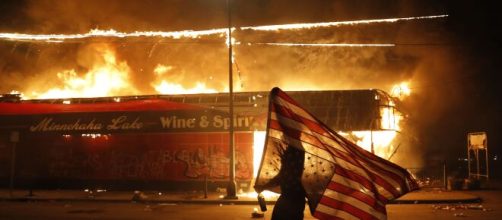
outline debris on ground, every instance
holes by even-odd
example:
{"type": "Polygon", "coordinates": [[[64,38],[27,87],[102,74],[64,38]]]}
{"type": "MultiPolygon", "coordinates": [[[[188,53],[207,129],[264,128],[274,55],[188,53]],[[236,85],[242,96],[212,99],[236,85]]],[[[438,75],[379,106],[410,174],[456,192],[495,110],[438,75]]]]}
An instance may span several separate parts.
{"type": "Polygon", "coordinates": [[[254,208],[254,209],[251,215],[253,219],[254,218],[262,218],[264,217],[264,213],[263,212],[259,212],[257,208],[254,208]]]}
{"type": "Polygon", "coordinates": [[[455,213],[454,216],[457,217],[466,217],[466,215],[465,214],[461,212],[462,213],[455,213]]]}
{"type": "Polygon", "coordinates": [[[142,201],[148,198],[143,192],[139,191],[134,191],[134,194],[132,198],[132,201],[137,202],[142,201]]]}
{"type": "MultiPolygon", "coordinates": [[[[455,210],[475,210],[488,211],[492,211],[492,209],[485,208],[482,204],[448,204],[446,205],[432,205],[432,208],[436,210],[457,211],[455,210]]],[[[464,213],[459,213],[462,214],[464,213]]],[[[458,216],[461,217],[463,216],[458,216]]]]}

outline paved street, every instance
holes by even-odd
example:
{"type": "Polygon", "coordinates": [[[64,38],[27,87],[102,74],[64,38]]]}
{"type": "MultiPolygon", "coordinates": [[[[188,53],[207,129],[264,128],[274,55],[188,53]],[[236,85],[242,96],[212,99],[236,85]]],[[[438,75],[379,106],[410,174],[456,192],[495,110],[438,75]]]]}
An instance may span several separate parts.
{"type": "MultiPolygon", "coordinates": [[[[0,203],[0,219],[208,219],[251,219],[251,214],[256,205],[195,204],[184,204],[162,203],[153,204],[133,203],[95,202],[53,202],[49,201],[29,202],[13,202],[5,201],[0,203]]],[[[476,204],[470,207],[475,209],[464,209],[469,206],[456,204],[396,204],[387,206],[387,210],[389,214],[388,219],[405,219],[409,220],[440,219],[457,219],[460,217],[471,219],[500,219],[502,216],[502,191],[473,191],[469,192],[479,196],[484,200],[481,204],[476,204]]],[[[262,219],[269,219],[273,206],[269,205],[269,210],[262,219]]],[[[313,219],[307,209],[305,212],[305,219],[313,219]]]]}

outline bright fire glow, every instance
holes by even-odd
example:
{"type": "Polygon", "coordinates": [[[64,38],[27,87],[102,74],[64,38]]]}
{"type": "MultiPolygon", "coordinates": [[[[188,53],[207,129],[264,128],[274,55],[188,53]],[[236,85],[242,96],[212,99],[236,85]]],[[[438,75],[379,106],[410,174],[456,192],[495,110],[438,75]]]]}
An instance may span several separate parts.
{"type": "MultiPolygon", "coordinates": [[[[134,93],[135,89],[129,79],[130,69],[126,62],[117,61],[114,50],[106,45],[99,49],[102,62],[96,62],[87,73],[79,73],[74,69],[62,71],[56,74],[62,84],[44,92],[34,92],[32,96],[38,98],[59,98],[82,97],[116,96],[124,93],[129,94],[134,93]]],[[[184,38],[199,38],[203,36],[217,35],[228,40],[229,33],[227,28],[196,31],[189,30],[170,32],[138,32],[126,33],[113,30],[93,30],[84,34],[72,34],[68,35],[60,34],[39,35],[35,34],[0,33],[0,39],[18,41],[62,42],[69,40],[100,37],[107,38],[153,37],[179,39],[184,38]]],[[[367,131],[353,131],[349,133],[339,132],[370,152],[372,148],[375,154],[387,159],[395,148],[391,145],[399,130],[400,117],[394,110],[393,102],[387,106],[381,108],[381,128],[389,130],[367,131]]],[[[215,89],[208,88],[204,82],[196,81],[192,87],[179,84],[169,80],[170,76],[175,75],[173,67],[159,64],[154,70],[155,80],[151,85],[158,93],[166,94],[217,93],[215,89]]],[[[241,30],[264,31],[274,31],[303,29],[377,23],[391,23],[400,21],[444,18],[449,15],[430,16],[350,21],[275,25],[250,27],[242,27],[241,30]]],[[[253,177],[257,175],[262,156],[265,136],[265,131],[255,131],[253,134],[254,138],[253,153],[253,177]]],[[[273,43],[254,43],[276,46],[305,46],[328,47],[391,47],[395,44],[350,44],[346,43],[336,44],[273,43]]],[[[407,96],[411,93],[408,83],[401,83],[393,88],[391,94],[400,98],[407,96]]],[[[271,198],[278,196],[274,192],[264,191],[264,197],[271,198]]],[[[257,194],[253,192],[238,195],[244,197],[256,198],[257,194]]],[[[297,82],[304,86],[308,86],[307,90],[316,87],[308,85],[303,82],[297,82]]],[[[235,39],[231,39],[232,44],[238,44],[235,39]]],[[[115,102],[121,102],[118,97],[115,102]]],[[[92,138],[100,137],[91,135],[92,138]]],[[[304,88],[294,87],[298,89],[304,88]]]]}
{"type": "MultiPolygon", "coordinates": [[[[117,96],[137,93],[129,77],[130,69],[126,62],[117,61],[115,53],[113,49],[105,44],[96,46],[96,54],[99,59],[95,61],[90,70],[85,73],[79,73],[73,69],[62,71],[56,74],[58,80],[48,89],[44,91],[32,91],[23,97],[23,99],[31,99],[35,98],[40,99],[63,98],[92,97],[117,96]]],[[[154,71],[155,79],[151,85],[159,94],[187,94],[210,93],[217,93],[217,89],[208,88],[204,82],[196,81],[192,87],[186,86],[179,83],[172,82],[168,80],[170,71],[172,71],[173,67],[158,64],[154,71]]],[[[120,98],[117,98],[113,100],[120,103],[120,98]]],[[[12,92],[18,94],[18,90],[12,92]]],[[[170,75],[176,75],[175,73],[170,75]]]]}
{"type": "Polygon", "coordinates": [[[194,87],[188,88],[180,84],[170,82],[164,78],[170,77],[168,74],[174,67],[161,65],[160,64],[154,69],[154,73],[156,77],[155,81],[152,85],[158,93],[163,94],[188,94],[211,93],[217,93],[218,91],[214,89],[208,88],[204,82],[196,81],[194,87]]]}
{"type": "Polygon", "coordinates": [[[160,83],[154,86],[155,90],[161,94],[190,94],[211,93],[217,93],[217,90],[211,89],[206,87],[205,83],[199,82],[197,82],[195,86],[191,88],[186,88],[182,85],[175,83],[171,83],[164,80],[163,79],[160,83]]]}
{"type": "Polygon", "coordinates": [[[373,151],[373,153],[385,159],[389,159],[396,147],[393,145],[393,141],[400,130],[400,122],[402,117],[400,113],[395,110],[395,106],[393,102],[389,101],[386,106],[381,106],[380,109],[380,117],[381,115],[380,128],[384,130],[366,131],[361,131],[339,132],[342,135],[355,143],[359,146],[370,152],[373,151]]]}
{"type": "Polygon", "coordinates": [[[401,115],[395,110],[393,102],[390,102],[389,106],[385,106],[380,108],[381,118],[381,127],[382,129],[391,130],[395,130],[399,131],[400,129],[399,124],[401,117],[401,115]]]}
{"type": "Polygon", "coordinates": [[[393,47],[396,45],[394,44],[361,44],[341,43],[317,43],[313,44],[301,43],[250,43],[252,46],[252,44],[277,46],[288,46],[292,47],[296,46],[307,47],[393,47]]]}
{"type": "Polygon", "coordinates": [[[367,24],[378,23],[394,23],[400,21],[416,20],[429,19],[444,18],[449,16],[447,15],[436,15],[432,16],[428,16],[410,17],[398,18],[376,19],[363,20],[349,21],[327,22],[315,23],[303,23],[291,24],[271,25],[252,27],[243,27],[240,29],[247,30],[272,31],[287,30],[302,29],[306,29],[326,27],[333,27],[351,25],[367,24]]]}
{"type": "MultiPolygon", "coordinates": [[[[143,37],[154,37],[178,39],[183,38],[199,38],[203,36],[214,35],[219,35],[228,39],[228,28],[218,28],[220,29],[198,30],[200,31],[187,30],[166,32],[158,31],[146,31],[142,32],[138,31],[129,33],[121,32],[112,29],[106,30],[93,29],[87,33],[81,34],[31,34],[9,33],[0,33],[0,39],[15,41],[38,41],[59,43],[68,40],[91,38],[99,37],[110,38],[143,37]]],[[[394,23],[400,21],[404,21],[430,19],[446,18],[449,15],[435,15],[431,16],[408,17],[398,18],[376,19],[349,21],[326,22],[314,23],[308,23],[286,24],[275,25],[257,26],[241,27],[240,30],[265,31],[270,31],[291,30],[341,26],[378,23],[394,23]]]]}
{"type": "Polygon", "coordinates": [[[403,82],[401,83],[396,85],[395,84],[391,90],[391,95],[401,100],[402,100],[406,97],[407,97],[411,94],[411,90],[408,82],[403,82]]]}
{"type": "Polygon", "coordinates": [[[386,159],[390,156],[394,147],[392,146],[392,142],[397,135],[397,131],[353,131],[352,133],[356,138],[356,144],[360,146],[366,150],[371,152],[372,146],[373,143],[373,150],[375,154],[386,159]]]}
{"type": "MultiPolygon", "coordinates": [[[[251,192],[247,192],[239,193],[237,196],[241,198],[245,198],[256,199],[258,195],[258,193],[254,191],[249,191],[251,192]]],[[[278,198],[280,194],[266,190],[260,193],[268,200],[272,199],[276,199],[278,198]]]]}
{"type": "Polygon", "coordinates": [[[95,47],[97,54],[100,58],[96,60],[91,69],[86,73],[81,76],[73,69],[64,71],[57,73],[57,77],[62,85],[62,86],[52,88],[44,92],[32,92],[32,94],[25,98],[31,98],[31,96],[42,99],[80,97],[93,97],[117,95],[127,91],[134,94],[135,90],[129,80],[129,75],[130,69],[126,62],[119,62],[116,60],[115,53],[108,45],[100,45],[95,47]]]}
{"type": "Polygon", "coordinates": [[[187,38],[199,38],[203,36],[213,35],[218,34],[223,35],[227,33],[227,29],[215,29],[196,31],[191,30],[175,31],[171,32],[151,31],[140,32],[138,31],[130,33],[119,32],[113,29],[105,30],[93,29],[87,33],[81,34],[31,34],[9,33],[0,33],[0,39],[19,41],[35,41],[54,42],[59,43],[68,40],[72,40],[89,38],[102,37],[115,38],[138,37],[151,37],[170,38],[174,39],[187,38]]]}
{"type": "Polygon", "coordinates": [[[258,169],[260,166],[261,161],[264,148],[266,133],[265,131],[254,131],[253,134],[253,177],[257,177],[258,169]]]}

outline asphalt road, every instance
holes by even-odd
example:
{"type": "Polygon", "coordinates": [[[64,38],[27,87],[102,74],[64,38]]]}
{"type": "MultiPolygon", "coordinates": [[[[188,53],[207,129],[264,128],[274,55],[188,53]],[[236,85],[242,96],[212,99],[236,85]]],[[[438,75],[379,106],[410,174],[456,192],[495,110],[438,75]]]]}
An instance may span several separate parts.
{"type": "MultiPolygon", "coordinates": [[[[214,204],[210,205],[176,204],[152,204],[130,203],[76,202],[0,202],[0,219],[118,219],[198,219],[208,220],[215,219],[221,220],[226,219],[251,219],[251,213],[256,206],[248,205],[224,205],[214,204]]],[[[481,205],[482,209],[464,209],[468,206],[455,204],[447,204],[435,205],[431,204],[393,205],[387,205],[388,219],[424,220],[425,219],[457,219],[461,218],[474,219],[502,219],[502,191],[474,191],[473,194],[477,194],[483,199],[483,203],[474,205],[481,205]]],[[[274,206],[269,206],[264,218],[259,219],[270,219],[271,211],[274,206]]],[[[305,219],[315,219],[310,216],[309,211],[305,209],[305,219]]]]}

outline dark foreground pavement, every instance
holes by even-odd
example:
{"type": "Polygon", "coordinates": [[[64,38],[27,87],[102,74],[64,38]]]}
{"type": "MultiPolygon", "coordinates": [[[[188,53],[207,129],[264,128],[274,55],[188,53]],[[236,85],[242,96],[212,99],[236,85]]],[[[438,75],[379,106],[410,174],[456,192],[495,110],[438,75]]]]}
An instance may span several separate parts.
{"type": "MultiPolygon", "coordinates": [[[[253,195],[247,197],[243,194],[236,200],[229,200],[221,198],[225,193],[209,193],[205,199],[203,192],[185,192],[181,193],[152,191],[137,193],[130,191],[118,191],[50,190],[36,190],[31,197],[28,191],[20,190],[13,191],[12,198],[8,190],[0,190],[0,219],[206,219],[250,219],[254,208],[259,208],[253,195]]],[[[427,219],[456,219],[465,217],[471,219],[502,219],[502,190],[478,191],[460,191],[422,190],[407,194],[386,207],[388,212],[388,219],[422,220],[427,219]]],[[[274,199],[268,202],[268,210],[261,219],[269,219],[273,209],[274,199]]],[[[314,219],[306,208],[305,213],[305,219],[314,219]]]]}
{"type": "MultiPolygon", "coordinates": [[[[74,202],[105,202],[128,203],[132,202],[151,203],[171,203],[194,204],[224,204],[247,205],[257,205],[256,194],[250,193],[239,194],[237,199],[224,199],[225,193],[210,192],[206,195],[202,192],[193,191],[189,192],[185,192],[139,191],[118,191],[96,190],[35,190],[31,192],[27,190],[17,190],[11,191],[3,188],[0,192],[0,201],[8,202],[9,201],[29,201],[74,202]]],[[[448,191],[436,189],[423,190],[411,192],[391,202],[397,204],[422,204],[445,203],[475,203],[480,201],[480,197],[467,191],[448,191]]],[[[268,204],[274,204],[277,197],[268,198],[268,204]]]]}

